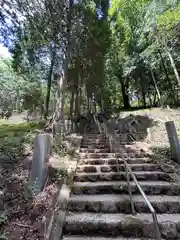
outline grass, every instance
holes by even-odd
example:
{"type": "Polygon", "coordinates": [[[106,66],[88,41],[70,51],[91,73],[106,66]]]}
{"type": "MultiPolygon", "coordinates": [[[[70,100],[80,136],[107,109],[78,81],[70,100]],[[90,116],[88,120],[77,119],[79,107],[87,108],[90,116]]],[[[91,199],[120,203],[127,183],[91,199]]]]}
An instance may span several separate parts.
{"type": "Polygon", "coordinates": [[[44,123],[43,122],[39,122],[21,123],[10,124],[6,124],[1,121],[0,122],[0,134],[3,133],[1,134],[5,135],[11,132],[28,132],[32,130],[34,130],[38,128],[43,127],[44,123]]]}
{"type": "Polygon", "coordinates": [[[42,129],[42,128],[44,124],[43,122],[36,123],[38,122],[30,123],[23,123],[25,122],[20,123],[10,124],[5,124],[2,120],[0,123],[0,161],[6,160],[8,161],[13,159],[15,160],[25,151],[28,146],[32,145],[35,136],[38,130],[42,129]]]}

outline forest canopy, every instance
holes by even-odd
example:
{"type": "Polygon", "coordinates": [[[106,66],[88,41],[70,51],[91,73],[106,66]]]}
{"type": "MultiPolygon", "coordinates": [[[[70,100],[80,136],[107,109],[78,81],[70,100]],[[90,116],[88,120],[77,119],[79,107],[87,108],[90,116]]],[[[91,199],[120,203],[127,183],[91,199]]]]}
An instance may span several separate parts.
{"type": "Polygon", "coordinates": [[[52,117],[54,121],[63,121],[65,117],[72,120],[83,114],[87,114],[96,111],[101,111],[109,113],[118,112],[121,108],[174,105],[179,107],[180,67],[180,43],[180,3],[175,0],[86,0],[82,1],[68,0],[57,1],[53,0],[6,0],[0,2],[0,41],[8,48],[11,55],[11,59],[0,58],[0,71],[1,75],[0,82],[1,87],[0,104],[1,109],[8,107],[21,111],[29,109],[33,111],[36,107],[40,108],[45,118],[52,117]]]}

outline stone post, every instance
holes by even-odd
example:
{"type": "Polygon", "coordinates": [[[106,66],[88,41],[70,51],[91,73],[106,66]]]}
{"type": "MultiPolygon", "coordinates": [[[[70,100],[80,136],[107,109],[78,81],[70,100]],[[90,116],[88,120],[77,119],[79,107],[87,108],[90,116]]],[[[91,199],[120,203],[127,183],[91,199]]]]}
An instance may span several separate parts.
{"type": "Polygon", "coordinates": [[[152,137],[151,129],[149,128],[147,128],[147,138],[148,142],[152,143],[150,142],[153,140],[152,137]]]}
{"type": "Polygon", "coordinates": [[[61,124],[59,123],[54,123],[54,130],[55,134],[61,134],[61,124]]]}
{"type": "Polygon", "coordinates": [[[54,123],[53,127],[54,129],[54,136],[56,143],[60,145],[62,142],[62,128],[61,123],[54,123]]]}
{"type": "Polygon", "coordinates": [[[33,184],[35,184],[36,192],[37,193],[38,193],[43,190],[44,186],[45,183],[48,176],[48,164],[51,152],[51,147],[52,145],[51,140],[51,136],[48,134],[38,134],[35,139],[35,144],[34,149],[33,158],[30,176],[30,182],[33,184]]]}
{"type": "Polygon", "coordinates": [[[179,163],[180,163],[180,145],[179,140],[177,134],[175,125],[173,121],[169,121],[165,123],[166,129],[168,136],[169,141],[172,154],[175,160],[179,163]]]}

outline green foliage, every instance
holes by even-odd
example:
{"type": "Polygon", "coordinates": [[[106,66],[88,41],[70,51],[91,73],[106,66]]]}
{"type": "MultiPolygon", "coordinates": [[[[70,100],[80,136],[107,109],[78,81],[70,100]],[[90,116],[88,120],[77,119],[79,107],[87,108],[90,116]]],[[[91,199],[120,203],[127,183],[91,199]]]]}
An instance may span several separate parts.
{"type": "Polygon", "coordinates": [[[24,132],[30,132],[30,131],[42,128],[44,124],[43,120],[42,122],[37,122],[27,123],[7,124],[0,124],[0,129],[1,137],[5,137],[12,133],[14,137],[14,133],[15,134],[21,135],[24,132]]]}
{"type": "Polygon", "coordinates": [[[165,31],[167,32],[171,30],[172,30],[172,28],[180,22],[180,4],[178,4],[178,5],[172,8],[168,9],[162,14],[157,16],[157,28],[161,31],[167,30],[165,31]]]}
{"type": "Polygon", "coordinates": [[[7,216],[1,214],[0,217],[0,227],[5,224],[6,224],[8,220],[7,216]]]}
{"type": "MultiPolygon", "coordinates": [[[[147,98],[156,98],[157,86],[163,94],[162,99],[165,104],[170,100],[171,103],[177,103],[179,97],[173,96],[173,86],[176,82],[175,76],[172,74],[173,66],[169,66],[169,64],[163,43],[162,38],[166,39],[170,45],[174,47],[178,45],[178,36],[174,38],[174,27],[179,24],[179,5],[178,1],[164,1],[163,4],[158,1],[149,0],[139,1],[132,0],[128,1],[115,0],[111,2],[111,6],[109,12],[112,28],[112,41],[111,48],[108,54],[106,68],[107,66],[107,72],[111,74],[112,82],[116,87],[119,81],[121,84],[122,97],[124,93],[122,91],[125,87],[125,92],[131,97],[137,96],[140,97],[140,102],[143,101],[145,106],[147,98]],[[155,74],[156,88],[151,74],[150,67],[155,74]],[[161,48],[161,58],[158,52],[161,48]],[[172,67],[171,72],[168,70],[172,67]],[[115,77],[118,81],[114,81],[115,77]],[[171,29],[168,33],[167,31],[171,29]]],[[[179,61],[178,56],[174,56],[176,50],[171,49],[172,55],[177,60],[177,65],[179,61]]],[[[106,79],[110,79],[108,74],[106,79]]]]}
{"type": "MultiPolygon", "coordinates": [[[[2,214],[0,214],[0,229],[3,225],[7,224],[8,220],[8,217],[6,215],[2,214]]],[[[6,234],[4,233],[0,233],[0,240],[8,240],[8,238],[6,234]]]]}
{"type": "Polygon", "coordinates": [[[45,123],[41,122],[39,123],[31,123],[11,124],[4,124],[0,125],[0,158],[3,162],[7,161],[7,162],[11,161],[13,162],[19,159],[22,155],[24,151],[26,146],[30,144],[31,148],[34,141],[35,135],[37,132],[37,130],[42,128],[44,124],[45,123]]]}
{"type": "Polygon", "coordinates": [[[24,80],[14,72],[11,66],[11,60],[9,59],[5,59],[1,57],[0,58],[0,86],[1,90],[0,95],[0,109],[4,109],[13,108],[13,105],[15,105],[17,100],[21,101],[23,90],[24,80]]]}
{"type": "Polygon", "coordinates": [[[8,239],[7,235],[3,233],[2,235],[0,232],[0,240],[8,240],[8,239]]]}
{"type": "Polygon", "coordinates": [[[35,181],[33,182],[28,182],[24,185],[22,190],[23,192],[23,196],[26,202],[27,201],[30,199],[33,199],[35,196],[39,187],[38,183],[35,181]]]}
{"type": "Polygon", "coordinates": [[[54,108],[58,117],[63,113],[64,117],[76,115],[80,115],[84,111],[91,111],[89,102],[93,99],[99,105],[96,109],[100,109],[103,101],[106,111],[115,111],[123,106],[129,108],[131,103],[149,105],[160,103],[159,94],[164,104],[171,103],[178,105],[179,99],[178,90],[175,85],[177,81],[174,72],[174,68],[168,57],[171,52],[177,72],[180,70],[179,41],[180,4],[176,1],[167,0],[163,1],[151,0],[123,0],[101,1],[97,0],[69,1],[64,0],[55,2],[51,0],[42,2],[32,1],[20,2],[16,0],[12,2],[8,1],[9,5],[18,13],[22,13],[25,19],[17,21],[13,44],[11,50],[13,58],[11,62],[3,61],[2,66],[2,72],[12,72],[16,71],[17,81],[4,80],[2,85],[4,89],[2,100],[5,108],[10,105],[8,101],[15,102],[19,100],[24,109],[32,111],[38,106],[44,111],[44,102],[46,98],[46,112],[50,103],[53,114],[54,108]],[[13,99],[11,95],[12,89],[20,89],[15,92],[13,99]],[[168,53],[165,44],[162,40],[166,40],[168,47],[168,53]],[[89,105],[83,109],[79,106],[84,104],[89,105]],[[60,78],[62,72],[64,78],[60,78]],[[59,80],[64,79],[62,84],[59,80]],[[71,95],[73,96],[71,105],[71,95]],[[45,89],[47,84],[47,92],[45,89]]]}
{"type": "Polygon", "coordinates": [[[43,105],[44,99],[41,84],[39,83],[30,81],[23,75],[18,74],[13,70],[12,65],[12,60],[10,59],[5,59],[1,57],[0,58],[0,86],[1,90],[0,95],[0,109],[7,111],[8,109],[12,111],[12,110],[17,108],[17,103],[19,107],[18,111],[19,110],[23,110],[23,109],[27,110],[35,108],[37,106],[41,106],[43,105]]]}
{"type": "Polygon", "coordinates": [[[68,177],[68,173],[67,169],[60,169],[58,168],[54,170],[53,179],[53,180],[57,180],[56,181],[61,179],[64,178],[68,177]]]}

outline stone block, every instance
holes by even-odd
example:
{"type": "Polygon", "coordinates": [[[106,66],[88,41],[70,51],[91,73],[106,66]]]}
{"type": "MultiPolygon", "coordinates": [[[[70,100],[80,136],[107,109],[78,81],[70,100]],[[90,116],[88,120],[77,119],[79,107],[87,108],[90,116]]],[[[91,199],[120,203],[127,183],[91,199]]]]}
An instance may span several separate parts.
{"type": "Polygon", "coordinates": [[[32,163],[30,175],[30,181],[31,183],[35,183],[37,193],[41,191],[43,188],[48,175],[48,164],[51,152],[51,147],[52,145],[51,140],[51,136],[48,134],[38,134],[35,139],[35,145],[34,150],[32,163]]]}

